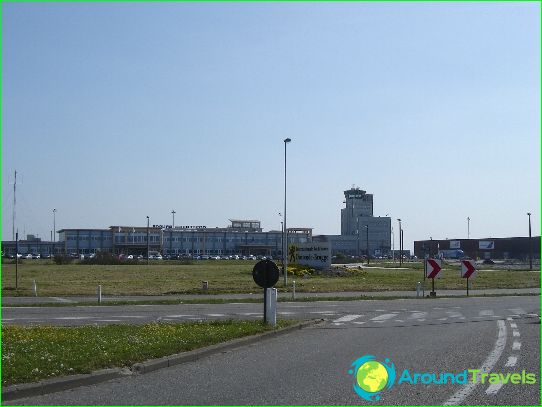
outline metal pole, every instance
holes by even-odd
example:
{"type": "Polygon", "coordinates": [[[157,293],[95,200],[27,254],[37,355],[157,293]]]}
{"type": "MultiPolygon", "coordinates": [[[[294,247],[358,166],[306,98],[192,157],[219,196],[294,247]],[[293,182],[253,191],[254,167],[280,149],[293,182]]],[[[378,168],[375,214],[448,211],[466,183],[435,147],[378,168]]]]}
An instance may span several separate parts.
{"type": "Polygon", "coordinates": [[[19,250],[18,243],[18,230],[15,234],[16,246],[16,252],[15,256],[16,262],[15,261],[16,268],[15,266],[16,276],[16,287],[14,288],[18,289],[18,254],[19,250]]]}
{"type": "Polygon", "coordinates": [[[54,223],[53,234],[53,243],[56,242],[56,211],[57,211],[55,207],[53,210],[54,223]]]}
{"type": "Polygon", "coordinates": [[[287,286],[287,273],[288,255],[287,250],[288,252],[288,243],[287,220],[287,160],[287,143],[291,142],[291,138],[285,138],[284,141],[284,242],[283,240],[284,247],[283,254],[284,262],[283,260],[284,268],[284,285],[287,286]]]}
{"type": "Polygon", "coordinates": [[[16,184],[17,176],[17,172],[15,169],[14,186],[13,206],[13,210],[12,229],[12,238],[15,239],[15,234],[16,234],[15,230],[16,210],[16,184]]]}
{"type": "Polygon", "coordinates": [[[467,279],[467,296],[469,296],[469,278],[467,277],[466,281],[467,279]]]}
{"type": "Polygon", "coordinates": [[[401,247],[402,243],[401,223],[401,219],[396,219],[398,220],[399,228],[399,264],[401,267],[402,263],[402,249],[401,247]]]}
{"type": "Polygon", "coordinates": [[[530,270],[534,269],[533,268],[532,263],[533,254],[532,245],[531,224],[531,213],[527,213],[527,214],[529,218],[529,260],[530,270]]]}
{"type": "Polygon", "coordinates": [[[267,314],[267,288],[263,288],[264,292],[264,306],[263,321],[265,325],[267,322],[266,318],[267,314]]]}
{"type": "Polygon", "coordinates": [[[171,212],[173,216],[172,224],[172,228],[176,227],[175,226],[174,221],[175,212],[176,214],[175,210],[171,210],[173,211],[171,212]]]}
{"type": "Polygon", "coordinates": [[[367,224],[366,227],[366,243],[367,261],[368,266],[370,263],[369,244],[369,228],[367,224]]]}
{"type": "Polygon", "coordinates": [[[467,217],[468,229],[468,239],[470,239],[470,217],[467,217]]]}
{"type": "Polygon", "coordinates": [[[147,216],[147,250],[147,265],[149,265],[149,254],[150,248],[149,231],[149,216],[147,216]]]}

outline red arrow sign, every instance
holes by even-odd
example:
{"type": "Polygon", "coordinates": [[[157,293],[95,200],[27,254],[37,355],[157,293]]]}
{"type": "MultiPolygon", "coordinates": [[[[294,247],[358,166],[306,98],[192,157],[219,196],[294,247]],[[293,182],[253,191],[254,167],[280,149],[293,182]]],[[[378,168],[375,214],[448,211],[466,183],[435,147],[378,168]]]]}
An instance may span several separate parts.
{"type": "Polygon", "coordinates": [[[462,265],[462,278],[467,278],[476,276],[475,275],[476,269],[473,264],[470,260],[463,260],[461,261],[462,265]]]}
{"type": "Polygon", "coordinates": [[[440,271],[441,271],[441,267],[439,263],[436,260],[432,259],[427,259],[427,278],[436,278],[440,271]]]}

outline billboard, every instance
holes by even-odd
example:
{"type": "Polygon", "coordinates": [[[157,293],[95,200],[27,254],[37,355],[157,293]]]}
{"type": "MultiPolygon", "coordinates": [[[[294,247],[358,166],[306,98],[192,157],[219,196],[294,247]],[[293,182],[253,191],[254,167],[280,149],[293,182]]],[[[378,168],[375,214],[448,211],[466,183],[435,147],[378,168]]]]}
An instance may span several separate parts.
{"type": "Polygon", "coordinates": [[[458,240],[454,241],[450,241],[450,249],[459,249],[461,248],[460,245],[461,242],[458,240]]]}
{"type": "Polygon", "coordinates": [[[479,249],[487,250],[491,250],[495,248],[494,245],[494,241],[479,241],[479,249]]]}
{"type": "Polygon", "coordinates": [[[311,242],[309,243],[299,243],[295,244],[297,253],[297,263],[316,268],[329,268],[331,265],[331,247],[329,242],[311,242]]]}

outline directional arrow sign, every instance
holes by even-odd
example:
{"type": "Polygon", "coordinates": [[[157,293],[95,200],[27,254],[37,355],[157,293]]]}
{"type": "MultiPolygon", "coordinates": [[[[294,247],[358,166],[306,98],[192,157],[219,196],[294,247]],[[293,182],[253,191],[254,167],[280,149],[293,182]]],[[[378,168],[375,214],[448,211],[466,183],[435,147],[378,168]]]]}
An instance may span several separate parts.
{"type": "Polygon", "coordinates": [[[441,270],[441,267],[440,262],[434,259],[427,259],[427,278],[437,278],[438,275],[441,270]]]}
{"type": "Polygon", "coordinates": [[[461,263],[462,263],[461,270],[461,277],[464,278],[471,278],[476,276],[476,269],[472,261],[470,260],[462,260],[461,263]]]}

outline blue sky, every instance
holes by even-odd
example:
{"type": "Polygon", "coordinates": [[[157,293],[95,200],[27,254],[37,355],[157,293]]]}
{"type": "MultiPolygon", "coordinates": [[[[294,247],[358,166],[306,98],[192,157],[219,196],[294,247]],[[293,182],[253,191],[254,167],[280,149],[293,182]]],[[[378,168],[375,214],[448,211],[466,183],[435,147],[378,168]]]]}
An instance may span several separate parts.
{"type": "Polygon", "coordinates": [[[283,199],[283,138],[292,138],[288,148],[288,226],[313,227],[315,233],[339,233],[343,191],[354,184],[374,195],[375,215],[404,219],[405,248],[412,248],[412,241],[429,238],[466,238],[469,215],[472,237],[526,236],[528,211],[533,212],[533,234],[540,235],[540,7],[538,3],[441,3],[34,3],[2,3],[2,238],[12,238],[13,170],[18,170],[17,229],[48,238],[53,223],[52,208],[57,208],[57,228],[144,225],[149,214],[152,224],[171,224],[171,209],[176,209],[176,224],[226,226],[228,218],[260,219],[265,230],[280,228],[283,199]]]}

